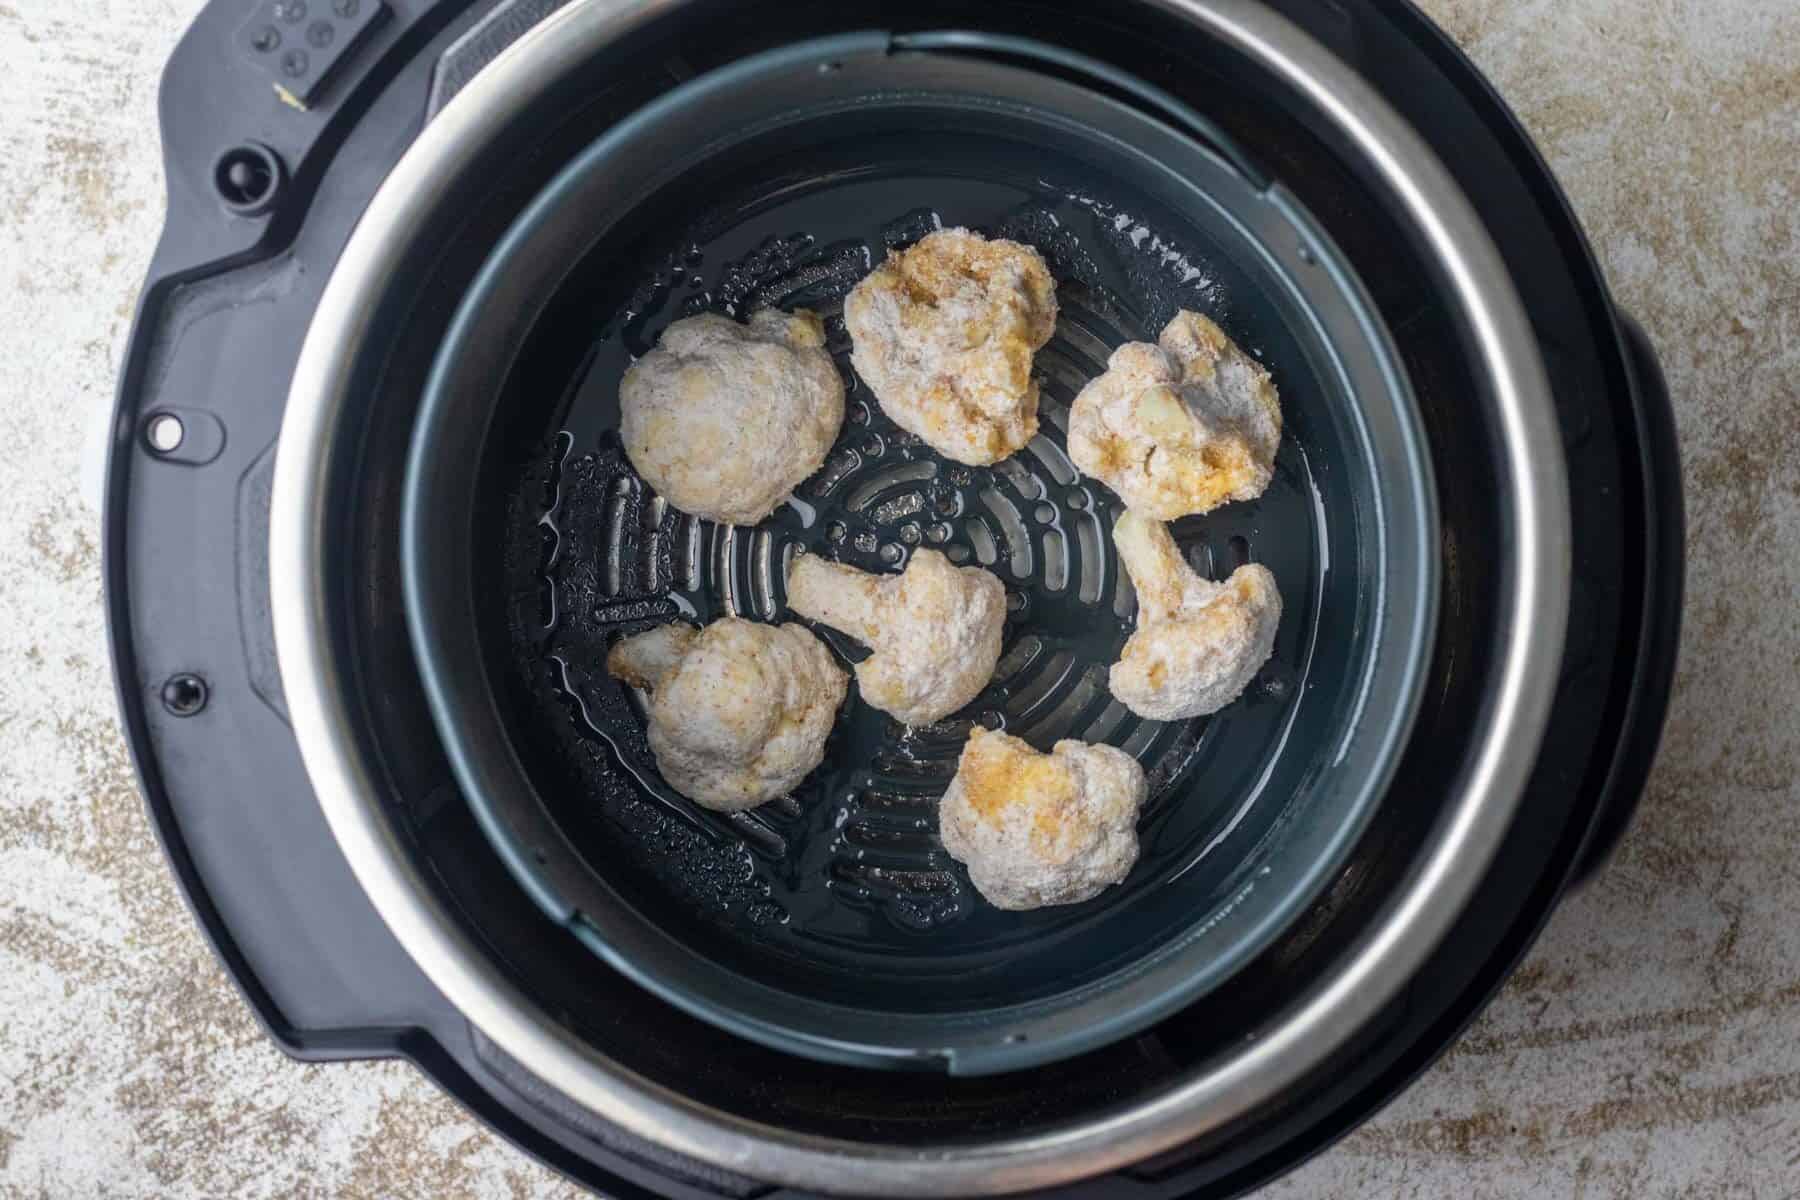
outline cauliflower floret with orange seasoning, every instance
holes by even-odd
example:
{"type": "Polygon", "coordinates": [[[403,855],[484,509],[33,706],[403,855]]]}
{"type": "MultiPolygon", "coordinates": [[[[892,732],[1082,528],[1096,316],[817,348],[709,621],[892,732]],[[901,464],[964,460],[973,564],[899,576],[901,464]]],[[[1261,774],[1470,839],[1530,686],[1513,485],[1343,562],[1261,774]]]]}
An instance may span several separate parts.
{"type": "Polygon", "coordinates": [[[818,638],[799,624],[772,626],[726,617],[698,631],[676,623],[625,639],[613,647],[605,662],[609,673],[626,684],[650,692],[648,740],[660,771],[671,787],[706,808],[721,812],[744,811],[788,793],[823,760],[825,743],[848,687],[848,678],[818,638]]]}
{"type": "Polygon", "coordinates": [[[1226,502],[1260,497],[1270,481],[1282,432],[1277,391],[1266,369],[1232,342],[1212,320],[1184,310],[1164,328],[1158,344],[1127,343],[1113,352],[1106,371],[1083,387],[1071,409],[1068,434],[1069,456],[1080,470],[1108,485],[1133,510],[1162,521],[1206,512],[1226,502]]]}
{"type": "Polygon", "coordinates": [[[956,228],[935,232],[903,252],[896,253],[849,292],[844,318],[855,343],[851,362],[872,389],[889,418],[946,457],[970,465],[992,465],[1022,448],[1037,433],[1039,388],[1032,375],[1033,355],[1052,337],[1058,310],[1054,281],[1042,256],[1033,247],[956,228]]]}
{"type": "Polygon", "coordinates": [[[763,309],[743,324],[710,312],[676,321],[665,330],[657,346],[627,369],[620,386],[621,436],[631,464],[649,485],[679,511],[723,523],[750,525],[766,518],[797,485],[820,468],[844,421],[844,383],[826,349],[822,323],[813,312],[763,309]]]}
{"type": "Polygon", "coordinates": [[[899,576],[878,576],[807,554],[796,559],[787,576],[787,603],[795,612],[844,632],[866,643],[874,652],[855,667],[863,700],[910,726],[930,725],[969,704],[991,679],[1000,655],[1006,607],[1005,589],[997,577],[978,566],[956,567],[939,551],[919,549],[899,576]]]}
{"type": "Polygon", "coordinates": [[[1140,716],[1166,722],[1214,713],[1236,699],[1270,656],[1283,607],[1273,574],[1261,564],[1240,565],[1223,584],[1204,579],[1185,562],[1166,526],[1128,510],[1114,526],[1114,544],[1138,595],[1138,625],[1108,677],[1111,694],[1140,716]]]}
{"type": "Polygon", "coordinates": [[[947,852],[967,866],[972,883],[987,900],[1002,909],[1021,910],[1086,901],[1124,878],[1139,855],[1136,820],[1148,793],[1144,770],[1132,756],[1114,747],[1064,739],[1056,743],[1051,754],[1041,754],[1021,739],[978,727],[973,730],[939,810],[940,838],[947,852]]]}

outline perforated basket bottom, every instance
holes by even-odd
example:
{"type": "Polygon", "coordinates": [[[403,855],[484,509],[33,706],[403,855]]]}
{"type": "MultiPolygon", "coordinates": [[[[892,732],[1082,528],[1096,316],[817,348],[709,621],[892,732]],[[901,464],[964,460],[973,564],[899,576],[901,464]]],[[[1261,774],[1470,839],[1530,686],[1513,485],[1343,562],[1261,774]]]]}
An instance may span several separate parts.
{"type": "MultiPolygon", "coordinates": [[[[512,606],[514,663],[536,710],[523,717],[567,752],[528,764],[559,823],[593,869],[628,887],[643,910],[686,926],[691,916],[729,936],[709,952],[756,977],[785,986],[817,968],[835,994],[922,1009],[965,1005],[973,994],[1016,1000],[1065,986],[1053,947],[1198,865],[1218,874],[1221,899],[1250,882],[1216,853],[1253,810],[1281,808],[1292,793],[1265,787],[1291,726],[1315,635],[1326,532],[1320,486],[1304,444],[1307,375],[1268,355],[1290,417],[1273,484],[1262,499],[1175,524],[1176,538],[1199,571],[1217,579],[1251,558],[1275,571],[1287,606],[1274,657],[1242,700],[1217,717],[1172,725],[1139,719],[1108,695],[1105,676],[1131,631],[1136,599],[1110,545],[1118,499],[1074,470],[1064,451],[1068,405],[1121,341],[1150,340],[1179,307],[1205,311],[1255,353],[1275,323],[1235,320],[1232,266],[1138,213],[1035,178],[995,180],[853,180],[831,186],[830,204],[774,205],[732,222],[712,241],[683,237],[656,259],[628,302],[597,325],[599,336],[511,505],[509,559],[532,564],[512,606]],[[642,699],[604,675],[603,655],[617,638],[673,619],[704,623],[725,615],[784,621],[784,568],[801,547],[867,570],[898,571],[920,546],[990,569],[1008,586],[1006,644],[996,677],[974,703],[941,724],[911,732],[851,694],[820,769],[789,797],[735,817],[705,812],[664,785],[644,742],[642,699]],[[616,386],[623,369],[676,317],[708,309],[740,316],[763,304],[810,307],[826,319],[829,346],[848,384],[848,420],[825,466],[758,528],[722,527],[675,512],[635,477],[618,446],[616,386]],[[893,425],[850,367],[841,298],[889,249],[955,223],[1037,245],[1059,281],[1060,323],[1035,363],[1042,382],[1041,433],[1024,451],[989,469],[948,462],[893,425]],[[1121,746],[1146,765],[1152,792],[1141,821],[1142,858],[1125,884],[1086,904],[1017,915],[988,907],[936,840],[936,805],[973,721],[1014,733],[1044,749],[1065,736],[1121,746]],[[895,996],[887,987],[955,977],[956,989],[895,996]],[[894,203],[897,195],[941,197],[933,209],[894,203]]],[[[816,627],[847,666],[867,653],[852,638],[816,627]]]]}

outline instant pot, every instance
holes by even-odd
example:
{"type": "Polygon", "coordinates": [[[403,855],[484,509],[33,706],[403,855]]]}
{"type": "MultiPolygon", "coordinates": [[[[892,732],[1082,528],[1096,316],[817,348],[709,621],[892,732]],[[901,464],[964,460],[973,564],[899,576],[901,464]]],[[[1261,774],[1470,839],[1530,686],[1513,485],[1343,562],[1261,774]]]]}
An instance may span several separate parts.
{"type": "Polygon", "coordinates": [[[1221,0],[726,3],[721,0],[214,0],[175,49],[160,97],[170,209],[133,331],[110,432],[103,548],[119,700],[152,817],[197,918],[273,1039],[301,1059],[406,1056],[507,1139],[593,1189],[615,1195],[1238,1195],[1292,1167],[1373,1113],[1449,1045],[1519,960],[1561,894],[1597,869],[1628,821],[1656,748],[1675,660],[1682,577],[1679,471],[1666,389],[1644,333],[1617,309],[1554,179],[1500,100],[1444,36],[1405,3],[1221,0]],[[923,540],[1000,573],[1009,588],[1008,656],[973,717],[1043,741],[1076,733],[1125,745],[1152,770],[1142,860],[1127,883],[1088,905],[1017,916],[980,909],[931,837],[930,805],[967,727],[910,733],[847,717],[812,796],[728,820],[694,812],[656,783],[631,697],[596,670],[612,638],[668,619],[782,615],[777,562],[803,550],[890,569],[923,540]],[[611,441],[617,373],[678,315],[775,303],[816,308],[842,361],[834,304],[879,256],[949,222],[1038,244],[1059,278],[1063,318],[1043,354],[1045,434],[1007,465],[957,473],[897,436],[851,375],[851,421],[823,472],[754,532],[686,519],[643,491],[611,441]],[[1120,341],[1150,337],[1180,307],[1209,311],[1266,361],[1281,387],[1288,434],[1266,497],[1176,529],[1197,567],[1269,563],[1289,603],[1272,664],[1241,705],[1190,727],[1127,720],[1094,683],[1133,612],[1105,533],[1117,501],[1070,468],[1058,445],[1068,400],[1120,341]]]}

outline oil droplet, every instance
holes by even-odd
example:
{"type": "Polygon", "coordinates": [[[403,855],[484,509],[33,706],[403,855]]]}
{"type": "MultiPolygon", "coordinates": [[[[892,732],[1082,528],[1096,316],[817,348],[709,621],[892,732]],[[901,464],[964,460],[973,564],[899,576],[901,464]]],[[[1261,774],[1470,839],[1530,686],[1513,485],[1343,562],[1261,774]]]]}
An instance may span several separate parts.
{"type": "Polygon", "coordinates": [[[817,522],[819,514],[816,507],[794,495],[790,495],[785,499],[785,503],[794,509],[800,518],[803,529],[810,529],[817,522]]]}

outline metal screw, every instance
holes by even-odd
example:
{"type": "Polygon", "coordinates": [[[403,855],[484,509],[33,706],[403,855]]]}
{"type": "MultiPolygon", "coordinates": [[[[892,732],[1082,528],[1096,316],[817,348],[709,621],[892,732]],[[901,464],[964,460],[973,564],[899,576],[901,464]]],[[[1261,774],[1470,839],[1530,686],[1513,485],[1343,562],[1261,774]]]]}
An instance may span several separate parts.
{"type": "Polygon", "coordinates": [[[275,6],[275,13],[278,18],[290,24],[297,24],[306,18],[307,12],[307,7],[303,0],[283,0],[275,6]]]}
{"type": "Polygon", "coordinates": [[[333,0],[333,11],[339,17],[345,19],[354,19],[360,11],[360,0],[333,0]]]}
{"type": "Polygon", "coordinates": [[[281,61],[283,72],[291,77],[298,77],[305,74],[309,66],[309,58],[304,51],[297,49],[291,49],[284,54],[281,61]]]}
{"type": "Polygon", "coordinates": [[[279,47],[281,40],[281,36],[279,32],[273,25],[264,27],[253,34],[250,40],[250,45],[253,50],[263,53],[270,52],[279,47]]]}
{"type": "Polygon", "coordinates": [[[319,49],[323,49],[329,46],[333,40],[335,32],[334,28],[329,22],[321,20],[313,23],[307,30],[307,39],[310,45],[319,49]]]}
{"type": "Polygon", "coordinates": [[[191,673],[184,672],[173,675],[161,687],[161,700],[166,710],[172,715],[183,718],[190,717],[198,713],[205,707],[208,697],[208,688],[203,678],[191,673]]]}

